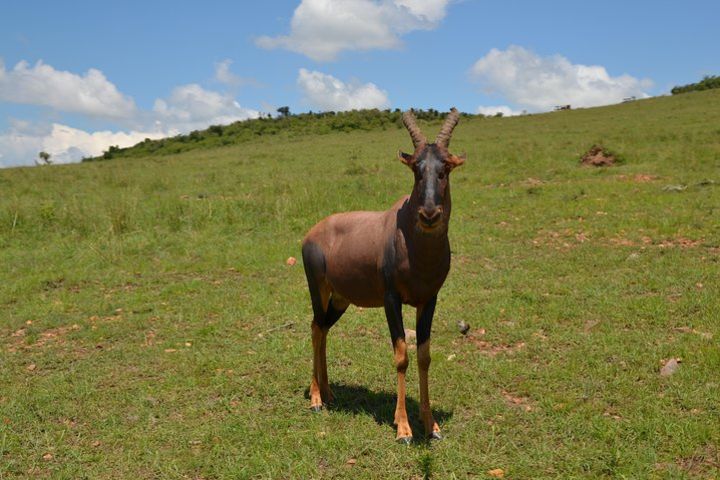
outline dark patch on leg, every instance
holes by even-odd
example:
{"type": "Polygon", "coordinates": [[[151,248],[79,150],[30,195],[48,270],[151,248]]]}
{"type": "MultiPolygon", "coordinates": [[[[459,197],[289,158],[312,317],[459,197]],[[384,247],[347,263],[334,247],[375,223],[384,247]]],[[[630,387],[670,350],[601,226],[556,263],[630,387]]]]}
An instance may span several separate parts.
{"type": "Polygon", "coordinates": [[[405,339],[404,328],[402,318],[402,300],[394,285],[393,274],[395,270],[396,252],[394,238],[388,241],[384,250],[382,266],[383,277],[385,286],[384,305],[386,317],[391,337],[392,345],[395,346],[396,342],[399,338],[405,339]]]}
{"type": "Polygon", "coordinates": [[[383,251],[382,268],[383,278],[385,285],[386,291],[393,291],[394,289],[393,275],[395,271],[396,251],[394,237],[388,240],[383,251]]]}
{"type": "Polygon", "coordinates": [[[322,301],[319,281],[324,277],[326,266],[324,253],[318,245],[312,242],[306,242],[302,247],[302,253],[304,268],[311,297],[312,306],[314,314],[314,320],[321,322],[325,315],[325,307],[322,301]]]}
{"type": "Polygon", "coordinates": [[[405,337],[404,327],[402,317],[402,302],[399,294],[388,290],[385,295],[385,312],[393,346],[395,345],[397,340],[401,338],[404,339],[405,337]]]}
{"type": "Polygon", "coordinates": [[[347,306],[341,309],[335,307],[333,301],[333,297],[331,296],[326,313],[321,324],[320,323],[321,328],[328,330],[336,323],[346,310],[347,306]]]}
{"type": "Polygon", "coordinates": [[[322,410],[322,388],[327,386],[326,361],[324,357],[325,348],[324,344],[326,332],[321,326],[325,316],[325,308],[323,294],[323,287],[325,271],[325,257],[319,246],[312,242],[306,242],[302,248],[303,262],[313,309],[312,334],[313,358],[313,375],[310,388],[311,404],[312,410],[316,412],[322,410]]]}
{"type": "Polygon", "coordinates": [[[421,345],[430,339],[432,322],[436,305],[437,295],[436,295],[423,306],[420,314],[417,320],[416,330],[417,346],[421,345]]]}

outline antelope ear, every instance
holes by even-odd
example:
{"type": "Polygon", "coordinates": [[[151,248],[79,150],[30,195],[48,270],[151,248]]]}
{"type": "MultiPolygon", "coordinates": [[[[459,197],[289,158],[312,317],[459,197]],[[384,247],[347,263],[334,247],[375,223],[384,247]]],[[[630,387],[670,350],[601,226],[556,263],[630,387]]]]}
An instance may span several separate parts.
{"type": "Polygon", "coordinates": [[[459,155],[454,155],[450,154],[448,157],[447,162],[449,165],[451,169],[453,169],[462,165],[463,165],[466,159],[466,153],[463,153],[459,155]]]}
{"type": "Polygon", "coordinates": [[[409,167],[413,168],[412,167],[415,162],[415,159],[413,155],[405,153],[399,150],[398,150],[397,154],[400,161],[409,167]]]}

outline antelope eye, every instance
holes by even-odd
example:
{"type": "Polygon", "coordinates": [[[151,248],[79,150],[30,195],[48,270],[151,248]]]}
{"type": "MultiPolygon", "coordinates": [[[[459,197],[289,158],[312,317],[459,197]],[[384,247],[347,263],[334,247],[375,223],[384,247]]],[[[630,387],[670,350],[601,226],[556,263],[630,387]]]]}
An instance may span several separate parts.
{"type": "Polygon", "coordinates": [[[446,172],[442,171],[438,174],[438,178],[442,180],[443,179],[444,179],[446,174],[444,173],[446,172]]]}

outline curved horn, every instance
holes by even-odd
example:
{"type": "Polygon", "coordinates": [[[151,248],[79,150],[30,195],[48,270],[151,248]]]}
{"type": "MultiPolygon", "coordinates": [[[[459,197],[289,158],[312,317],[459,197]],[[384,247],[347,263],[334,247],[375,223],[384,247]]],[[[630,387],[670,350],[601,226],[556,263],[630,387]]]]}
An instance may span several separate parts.
{"type": "Polygon", "coordinates": [[[435,143],[439,146],[446,148],[448,148],[450,140],[453,130],[459,121],[459,113],[455,107],[453,107],[448,115],[442,128],[439,134],[437,135],[435,143]]]}
{"type": "Polygon", "coordinates": [[[414,147],[416,148],[420,145],[427,143],[425,136],[421,132],[418,126],[417,126],[415,117],[411,109],[403,113],[402,119],[403,123],[409,132],[413,142],[414,147]]]}

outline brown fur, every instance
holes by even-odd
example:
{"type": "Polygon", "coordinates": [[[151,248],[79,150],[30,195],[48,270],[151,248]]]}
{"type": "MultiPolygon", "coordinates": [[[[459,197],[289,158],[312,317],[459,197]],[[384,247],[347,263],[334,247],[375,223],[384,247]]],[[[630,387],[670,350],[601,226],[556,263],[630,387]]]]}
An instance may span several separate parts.
{"type": "MultiPolygon", "coordinates": [[[[413,212],[417,210],[411,202],[409,196],[405,196],[384,212],[359,211],[331,215],[312,228],[306,236],[303,243],[310,242],[320,245],[326,259],[325,286],[337,300],[363,307],[383,307],[386,287],[383,272],[383,263],[388,242],[393,242],[395,249],[395,278],[403,303],[416,306],[424,303],[437,293],[444,281],[449,270],[450,262],[449,242],[446,235],[418,235],[415,230],[419,228],[413,218],[413,212]]],[[[445,210],[449,218],[449,202],[445,210]]]]}

